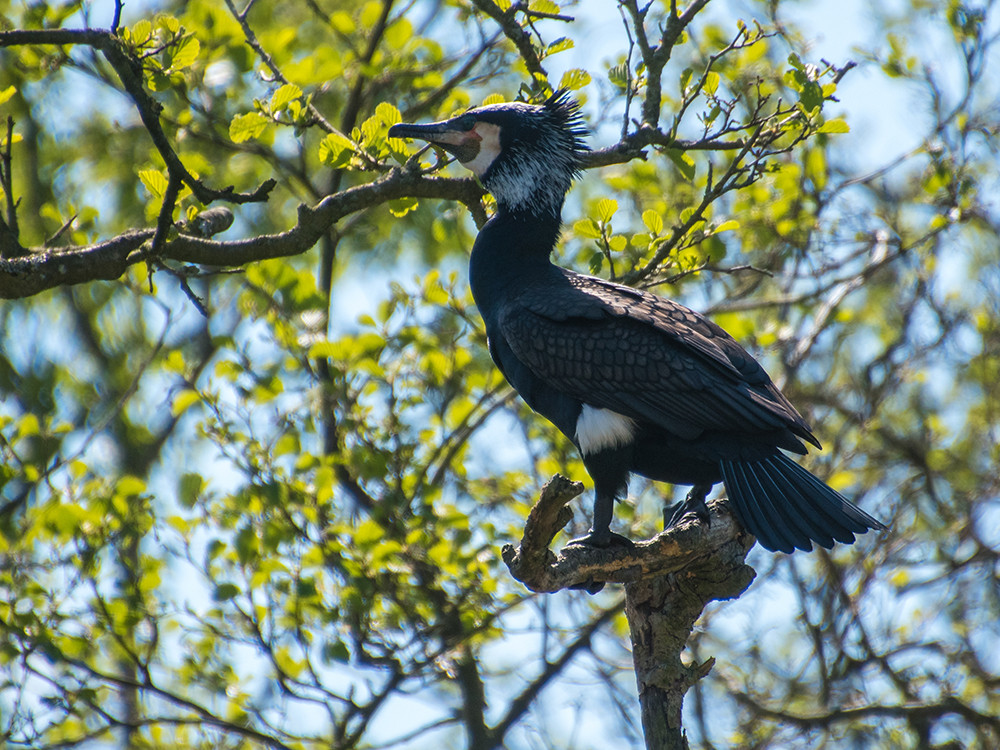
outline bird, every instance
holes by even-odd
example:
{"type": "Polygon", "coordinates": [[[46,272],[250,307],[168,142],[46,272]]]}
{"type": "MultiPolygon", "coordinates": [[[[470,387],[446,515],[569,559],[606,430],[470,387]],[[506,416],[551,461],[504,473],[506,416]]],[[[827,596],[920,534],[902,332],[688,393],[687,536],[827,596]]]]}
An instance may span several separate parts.
{"type": "Polygon", "coordinates": [[[806,455],[806,443],[822,448],[809,425],[753,357],[715,322],[669,298],[558,266],[550,259],[560,235],[565,197],[582,168],[588,134],[578,102],[565,90],[557,90],[541,104],[514,102],[483,105],[438,123],[397,123],[387,131],[390,138],[423,140],[448,152],[474,174],[496,201],[495,212],[479,231],[469,258],[469,286],[485,325],[490,355],[503,376],[532,410],[548,419],[577,447],[594,486],[593,524],[585,535],[568,543],[601,548],[634,543],[611,530],[616,500],[625,499],[631,474],[692,489],[666,522],[669,528],[690,513],[709,523],[706,498],[716,484],[723,483],[737,521],[767,550],[789,553],[854,542],[856,534],[888,528],[790,458],[786,452],[806,455]]]}

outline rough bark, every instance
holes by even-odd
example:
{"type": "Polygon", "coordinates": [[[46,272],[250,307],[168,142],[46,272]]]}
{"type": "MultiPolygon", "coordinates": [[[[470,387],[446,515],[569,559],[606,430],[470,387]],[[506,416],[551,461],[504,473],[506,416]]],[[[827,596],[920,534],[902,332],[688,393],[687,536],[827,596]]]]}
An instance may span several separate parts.
{"type": "Polygon", "coordinates": [[[745,563],[745,557],[756,541],[739,527],[722,499],[708,503],[712,522],[707,525],[692,517],[635,546],[600,549],[578,546],[566,546],[556,555],[548,547],[573,516],[566,504],[583,492],[583,485],[558,475],[545,485],[527,520],[520,545],[505,545],[502,556],[512,575],[533,591],[550,593],[568,588],[594,589],[603,582],[625,583],[626,604],[647,750],[672,750],[688,747],[681,721],[681,707],[687,690],[710,671],[713,658],[701,664],[685,664],[681,656],[694,625],[709,601],[738,598],[755,578],[755,571],[745,563]]]}
{"type": "Polygon", "coordinates": [[[702,664],[684,664],[681,654],[697,619],[709,601],[738,598],[755,578],[754,570],[742,561],[752,544],[743,539],[734,539],[727,547],[677,573],[656,576],[626,585],[626,613],[629,623],[645,741],[648,750],[685,750],[688,746],[681,722],[682,701],[687,690],[708,673],[715,661],[711,657],[702,664]]]}

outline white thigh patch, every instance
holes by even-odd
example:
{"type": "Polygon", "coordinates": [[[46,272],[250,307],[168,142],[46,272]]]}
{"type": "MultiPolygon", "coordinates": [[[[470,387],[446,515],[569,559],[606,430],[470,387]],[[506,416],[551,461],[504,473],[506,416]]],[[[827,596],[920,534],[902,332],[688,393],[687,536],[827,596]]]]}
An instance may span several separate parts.
{"type": "Polygon", "coordinates": [[[576,435],[582,454],[587,455],[608,448],[620,447],[632,441],[636,426],[633,419],[607,409],[591,407],[585,404],[577,421],[576,428],[576,435]]]}

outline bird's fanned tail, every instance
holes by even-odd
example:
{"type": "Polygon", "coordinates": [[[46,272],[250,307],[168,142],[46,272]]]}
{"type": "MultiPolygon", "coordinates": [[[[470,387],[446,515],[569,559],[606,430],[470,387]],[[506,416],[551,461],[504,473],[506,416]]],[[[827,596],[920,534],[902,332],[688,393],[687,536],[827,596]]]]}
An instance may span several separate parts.
{"type": "Polygon", "coordinates": [[[855,535],[872,529],[885,530],[885,525],[866,513],[782,453],[777,452],[766,459],[755,461],[722,461],[721,466],[724,484],[738,520],[766,549],[790,553],[795,549],[812,550],[812,541],[829,550],[835,541],[850,543],[855,542],[855,535]]]}

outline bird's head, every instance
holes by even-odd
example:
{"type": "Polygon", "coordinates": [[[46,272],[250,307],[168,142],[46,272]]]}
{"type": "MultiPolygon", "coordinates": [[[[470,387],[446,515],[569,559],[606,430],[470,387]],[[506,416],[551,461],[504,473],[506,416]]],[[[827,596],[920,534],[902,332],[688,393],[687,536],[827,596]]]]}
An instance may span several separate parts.
{"type": "Polygon", "coordinates": [[[426,124],[396,124],[389,131],[389,137],[423,139],[453,153],[457,160],[480,178],[484,186],[497,200],[498,210],[540,216],[559,216],[566,193],[580,168],[580,154],[588,149],[582,139],[586,134],[579,112],[579,104],[560,89],[542,104],[508,103],[481,106],[449,120],[426,124]]]}

